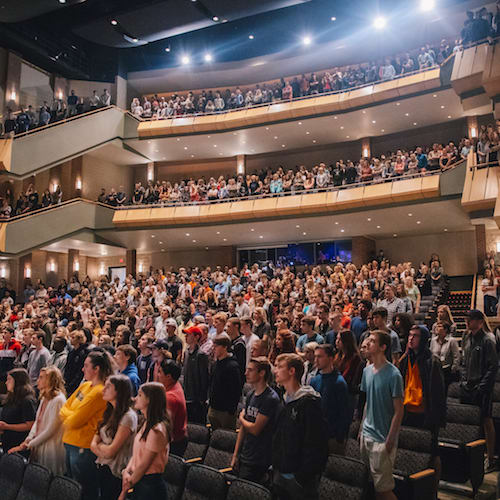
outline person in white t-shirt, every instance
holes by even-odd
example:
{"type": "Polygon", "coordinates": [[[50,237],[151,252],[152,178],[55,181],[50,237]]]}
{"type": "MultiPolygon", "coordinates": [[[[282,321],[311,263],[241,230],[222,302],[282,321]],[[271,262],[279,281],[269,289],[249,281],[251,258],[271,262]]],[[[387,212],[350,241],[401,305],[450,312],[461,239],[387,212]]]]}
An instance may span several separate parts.
{"type": "Polygon", "coordinates": [[[259,340],[258,336],[252,332],[253,328],[253,323],[252,319],[248,316],[244,316],[240,318],[240,331],[242,335],[245,342],[246,348],[246,364],[248,364],[251,358],[252,347],[255,341],[259,340]]]}

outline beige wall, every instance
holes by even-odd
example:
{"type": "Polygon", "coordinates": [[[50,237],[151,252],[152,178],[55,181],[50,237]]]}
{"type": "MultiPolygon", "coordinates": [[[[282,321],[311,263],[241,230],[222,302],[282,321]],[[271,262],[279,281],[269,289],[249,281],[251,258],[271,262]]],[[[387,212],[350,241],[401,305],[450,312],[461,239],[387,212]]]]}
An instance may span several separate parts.
{"type": "Polygon", "coordinates": [[[377,253],[381,248],[390,260],[395,263],[410,261],[417,265],[423,261],[428,262],[431,253],[439,254],[446,274],[453,276],[474,274],[476,270],[476,243],[474,231],[463,231],[461,232],[450,232],[433,234],[382,239],[376,241],[377,253]]]}
{"type": "Polygon", "coordinates": [[[96,90],[98,95],[101,96],[106,88],[111,95],[111,102],[116,104],[116,87],[115,83],[103,82],[84,81],[78,80],[69,80],[67,88],[69,94],[74,89],[76,96],[87,98],[91,96],[94,90],[96,90]]]}
{"type": "MultiPolygon", "coordinates": [[[[199,162],[177,163],[167,164],[160,162],[156,163],[155,173],[157,181],[167,180],[171,182],[177,182],[184,179],[192,177],[196,179],[203,176],[206,178],[211,176],[230,175],[236,174],[236,158],[231,158],[226,160],[219,160],[199,162]]],[[[137,179],[143,182],[146,178],[146,167],[135,169],[139,177],[137,179]]]]}
{"type": "Polygon", "coordinates": [[[133,177],[134,173],[132,168],[128,166],[118,166],[106,161],[84,154],[82,166],[82,197],[91,200],[96,200],[103,186],[108,192],[112,187],[118,190],[122,189],[129,197],[133,187],[133,177]]]}

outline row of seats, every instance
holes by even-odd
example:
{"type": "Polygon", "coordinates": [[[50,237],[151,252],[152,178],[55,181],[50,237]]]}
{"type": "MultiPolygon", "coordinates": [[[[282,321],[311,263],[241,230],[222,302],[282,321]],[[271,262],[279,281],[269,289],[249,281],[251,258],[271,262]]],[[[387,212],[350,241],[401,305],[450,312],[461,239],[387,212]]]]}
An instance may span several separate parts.
{"type": "Polygon", "coordinates": [[[0,466],[0,498],[3,500],[80,500],[82,495],[82,489],[79,483],[68,478],[60,476],[53,476],[50,470],[43,466],[35,463],[29,463],[20,454],[4,454],[1,451],[0,466]]]}

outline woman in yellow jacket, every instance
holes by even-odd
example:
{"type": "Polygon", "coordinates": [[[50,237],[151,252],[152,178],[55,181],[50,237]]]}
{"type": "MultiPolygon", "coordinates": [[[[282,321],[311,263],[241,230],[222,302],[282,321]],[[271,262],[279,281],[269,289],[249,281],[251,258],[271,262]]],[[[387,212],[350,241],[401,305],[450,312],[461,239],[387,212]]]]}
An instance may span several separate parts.
{"type": "Polygon", "coordinates": [[[106,406],[106,401],[103,400],[102,395],[105,380],[112,372],[112,367],[110,357],[106,352],[98,351],[91,351],[86,358],[83,368],[85,382],[80,385],[69,398],[60,411],[60,415],[64,428],[63,441],[66,452],[66,459],[67,475],[82,484],[83,493],[82,500],[96,500],[99,496],[96,456],[90,451],[90,445],[106,406]]]}

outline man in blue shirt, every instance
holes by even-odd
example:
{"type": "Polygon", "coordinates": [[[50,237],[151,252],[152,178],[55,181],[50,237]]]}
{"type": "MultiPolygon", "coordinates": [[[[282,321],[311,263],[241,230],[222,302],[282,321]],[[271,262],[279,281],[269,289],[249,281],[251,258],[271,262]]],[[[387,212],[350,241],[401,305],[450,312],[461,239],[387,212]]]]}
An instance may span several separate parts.
{"type": "Polygon", "coordinates": [[[358,310],[359,316],[355,316],[351,321],[351,326],[350,328],[354,335],[358,344],[359,344],[361,336],[364,332],[368,330],[367,318],[372,308],[372,303],[368,300],[362,300],[358,306],[358,310]]]}
{"type": "Polygon", "coordinates": [[[427,155],[423,153],[423,152],[421,147],[417,147],[416,150],[416,156],[418,164],[418,168],[419,172],[420,170],[425,168],[426,169],[428,165],[427,155]]]}
{"type": "Polygon", "coordinates": [[[351,413],[350,409],[348,387],[343,377],[334,366],[334,349],[332,345],[328,344],[324,344],[316,347],[315,352],[315,363],[320,373],[313,378],[310,385],[321,394],[321,404],[324,416],[328,424],[328,446],[330,454],[345,455],[345,446],[351,420],[351,413]]]}
{"type": "Polygon", "coordinates": [[[366,400],[362,424],[360,428],[360,449],[362,459],[370,469],[376,493],[377,499],[396,500],[393,490],[395,485],[393,477],[393,471],[397,448],[397,439],[404,411],[403,406],[403,381],[400,372],[392,363],[388,362],[385,353],[391,347],[391,339],[389,334],[380,330],[376,330],[370,333],[367,343],[367,352],[372,363],[364,369],[360,390],[366,394],[366,400]]]}
{"type": "Polygon", "coordinates": [[[319,344],[324,344],[324,337],[318,334],[314,330],[315,322],[315,318],[306,316],[301,321],[301,331],[304,333],[299,338],[297,342],[297,349],[299,352],[303,352],[304,346],[311,342],[316,342],[319,344]]]}

